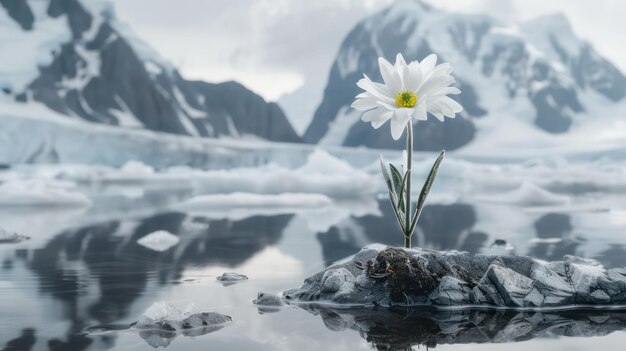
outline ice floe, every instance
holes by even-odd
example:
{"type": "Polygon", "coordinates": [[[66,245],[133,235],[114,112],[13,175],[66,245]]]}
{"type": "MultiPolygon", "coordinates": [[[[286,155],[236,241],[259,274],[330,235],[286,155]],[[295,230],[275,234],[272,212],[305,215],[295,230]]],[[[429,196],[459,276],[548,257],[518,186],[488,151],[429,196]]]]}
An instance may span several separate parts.
{"type": "Polygon", "coordinates": [[[519,188],[509,192],[492,196],[478,196],[479,201],[508,204],[514,204],[524,206],[560,205],[570,204],[570,199],[568,196],[556,194],[542,188],[531,182],[523,182],[519,188]]]}
{"type": "Polygon", "coordinates": [[[163,252],[168,250],[179,243],[180,239],[179,237],[171,233],[164,230],[160,230],[151,233],[137,240],[138,244],[147,248],[151,250],[159,252],[163,252]]]}
{"type": "Polygon", "coordinates": [[[13,179],[0,184],[0,205],[7,206],[88,206],[92,203],[87,196],[77,191],[73,183],[55,180],[25,179],[13,179]]]}

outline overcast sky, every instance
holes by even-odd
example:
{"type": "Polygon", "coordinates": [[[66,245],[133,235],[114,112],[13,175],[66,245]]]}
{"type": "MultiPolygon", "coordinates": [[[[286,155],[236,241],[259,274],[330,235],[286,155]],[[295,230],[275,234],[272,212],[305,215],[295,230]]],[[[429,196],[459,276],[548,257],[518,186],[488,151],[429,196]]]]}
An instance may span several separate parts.
{"type": "MultiPolygon", "coordinates": [[[[237,80],[269,100],[274,100],[303,86],[320,94],[325,85],[330,67],[341,42],[350,29],[362,18],[390,4],[392,0],[142,0],[114,0],[118,18],[129,24],[137,34],[178,67],[185,78],[217,82],[227,80],[237,80]]],[[[569,18],[577,34],[592,43],[598,50],[626,72],[626,49],[622,34],[626,32],[626,24],[622,16],[626,13],[626,1],[622,0],[424,0],[440,7],[457,11],[485,13],[508,20],[526,20],[546,13],[563,12],[569,18]]]]}

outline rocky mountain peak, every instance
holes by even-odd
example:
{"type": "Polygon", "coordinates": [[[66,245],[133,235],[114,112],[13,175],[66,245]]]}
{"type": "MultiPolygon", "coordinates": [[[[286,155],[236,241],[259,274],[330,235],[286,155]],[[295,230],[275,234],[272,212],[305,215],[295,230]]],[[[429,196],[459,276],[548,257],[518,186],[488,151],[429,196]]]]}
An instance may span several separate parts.
{"type": "Polygon", "coordinates": [[[282,111],[277,105],[267,102],[241,85],[233,83],[215,84],[188,81],[172,66],[116,19],[111,2],[104,0],[2,0],[0,10],[0,23],[6,23],[10,30],[0,34],[0,48],[6,52],[14,52],[13,58],[0,58],[2,66],[11,68],[0,73],[0,85],[5,93],[28,109],[30,104],[42,104],[51,110],[69,117],[128,128],[143,128],[163,132],[205,137],[238,137],[249,135],[275,141],[300,142],[299,138],[282,111]]]}

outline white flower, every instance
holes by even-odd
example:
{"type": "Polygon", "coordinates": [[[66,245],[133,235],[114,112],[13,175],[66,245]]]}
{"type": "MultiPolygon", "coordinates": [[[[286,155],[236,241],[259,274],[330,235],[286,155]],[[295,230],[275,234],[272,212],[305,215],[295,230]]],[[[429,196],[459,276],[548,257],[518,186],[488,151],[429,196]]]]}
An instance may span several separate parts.
{"type": "Polygon", "coordinates": [[[445,117],[454,118],[456,113],[463,111],[462,106],[446,95],[461,93],[458,88],[449,86],[455,81],[451,74],[452,66],[447,63],[436,65],[437,55],[431,54],[420,62],[414,61],[407,64],[402,55],[398,53],[394,66],[383,58],[379,57],[379,68],[385,84],[373,82],[365,75],[356,85],[366,91],[357,95],[352,107],[360,111],[365,111],[362,116],[363,122],[371,122],[372,126],[377,129],[387,121],[391,119],[391,132],[394,140],[399,140],[408,122],[413,118],[417,120],[426,120],[429,112],[442,122],[445,117]]]}

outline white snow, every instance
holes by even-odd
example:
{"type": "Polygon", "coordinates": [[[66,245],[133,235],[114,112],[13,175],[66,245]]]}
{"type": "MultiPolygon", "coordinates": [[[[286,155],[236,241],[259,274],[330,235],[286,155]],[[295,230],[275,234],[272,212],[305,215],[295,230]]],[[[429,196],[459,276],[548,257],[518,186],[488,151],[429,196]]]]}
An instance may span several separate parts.
{"type": "Polygon", "coordinates": [[[242,193],[238,193],[203,195],[194,197],[175,206],[176,209],[189,212],[213,210],[229,211],[239,209],[250,209],[254,208],[266,210],[272,213],[279,209],[288,209],[289,212],[299,209],[314,209],[326,207],[332,205],[332,200],[327,196],[320,194],[287,193],[277,194],[264,194],[242,193]]]}
{"type": "Polygon", "coordinates": [[[6,181],[0,185],[0,205],[5,206],[88,206],[92,203],[85,195],[75,190],[73,183],[60,181],[32,179],[33,180],[21,179],[6,181]]]}
{"type": "Polygon", "coordinates": [[[14,92],[21,92],[39,73],[39,66],[49,65],[54,58],[55,53],[60,52],[60,45],[72,39],[66,16],[60,16],[56,18],[52,18],[46,14],[48,3],[44,1],[29,1],[28,4],[33,12],[34,17],[33,30],[26,31],[21,28],[19,24],[8,15],[4,8],[0,11],[0,52],[4,53],[0,57],[0,87],[10,88],[14,92]]]}
{"type": "Polygon", "coordinates": [[[478,199],[480,201],[509,204],[515,204],[525,206],[558,205],[568,204],[570,201],[569,197],[552,193],[530,182],[523,182],[519,188],[510,192],[493,196],[479,196],[478,199]]]}
{"type": "Polygon", "coordinates": [[[179,237],[171,233],[164,230],[160,230],[151,233],[137,240],[138,244],[154,251],[163,252],[168,250],[179,243],[180,239],[179,237]]]}
{"type": "MultiPolygon", "coordinates": [[[[362,113],[348,107],[344,106],[337,113],[336,117],[329,125],[326,133],[319,142],[320,145],[341,145],[345,139],[352,126],[356,123],[363,123],[360,119],[362,113]]],[[[388,132],[383,129],[389,128],[389,123],[384,124],[379,132],[388,132]]]]}
{"type": "Polygon", "coordinates": [[[352,198],[371,194],[377,191],[378,183],[374,177],[349,165],[347,162],[337,159],[326,152],[318,149],[313,152],[303,166],[293,169],[271,165],[266,167],[256,168],[244,168],[218,171],[194,172],[192,178],[199,193],[221,193],[242,192],[264,194],[297,193],[314,193],[321,194],[334,198],[352,198]]]}

